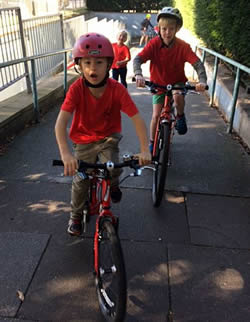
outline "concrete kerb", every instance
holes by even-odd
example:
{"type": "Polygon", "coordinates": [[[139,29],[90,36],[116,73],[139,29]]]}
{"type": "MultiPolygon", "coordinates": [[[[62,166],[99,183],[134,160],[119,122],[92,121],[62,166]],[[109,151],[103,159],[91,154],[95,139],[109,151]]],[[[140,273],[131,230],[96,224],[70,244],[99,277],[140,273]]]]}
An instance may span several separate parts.
{"type": "MultiPolygon", "coordinates": [[[[214,97],[214,106],[218,108],[221,113],[226,121],[229,122],[230,118],[232,105],[234,84],[234,78],[224,66],[220,66],[217,77],[216,82],[214,97]]],[[[242,139],[246,145],[250,148],[250,101],[249,94],[247,94],[247,91],[240,86],[235,112],[233,125],[233,129],[242,139]]],[[[213,66],[209,63],[205,63],[208,79],[208,83],[211,89],[213,74],[213,66]]]]}
{"type": "MultiPolygon", "coordinates": [[[[28,94],[27,91],[23,91],[1,102],[0,103],[0,135],[1,139],[0,144],[3,144],[9,141],[11,137],[15,135],[20,131],[25,128],[26,125],[29,124],[35,120],[35,115],[33,102],[33,98],[32,94],[28,94]]],[[[64,77],[63,73],[59,73],[59,74],[43,80],[39,82],[37,86],[38,90],[38,102],[40,114],[42,115],[48,111],[52,107],[57,104],[59,100],[63,98],[64,93],[64,89],[63,85],[64,81],[64,77]]],[[[68,86],[78,77],[75,72],[68,71],[68,86]]]]}

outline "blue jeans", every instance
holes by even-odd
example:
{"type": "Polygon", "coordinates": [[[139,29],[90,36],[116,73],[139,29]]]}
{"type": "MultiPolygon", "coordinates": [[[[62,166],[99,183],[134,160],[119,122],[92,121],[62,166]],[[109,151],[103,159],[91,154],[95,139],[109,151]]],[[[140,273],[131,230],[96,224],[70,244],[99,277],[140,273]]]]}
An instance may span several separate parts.
{"type": "Polygon", "coordinates": [[[118,81],[120,75],[121,84],[122,83],[126,89],[127,87],[126,77],[127,73],[127,67],[121,67],[123,68],[118,68],[112,69],[112,78],[118,81]]]}

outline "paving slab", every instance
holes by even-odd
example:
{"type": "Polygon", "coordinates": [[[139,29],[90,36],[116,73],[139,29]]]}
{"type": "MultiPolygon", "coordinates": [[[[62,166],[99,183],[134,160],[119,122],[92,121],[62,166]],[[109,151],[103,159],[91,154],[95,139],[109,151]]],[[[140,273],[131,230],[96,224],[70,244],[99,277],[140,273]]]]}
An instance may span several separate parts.
{"type": "Polygon", "coordinates": [[[193,192],[250,197],[250,192],[250,157],[239,143],[239,142],[226,132],[227,128],[225,123],[216,110],[209,108],[204,100],[204,96],[200,96],[201,103],[199,103],[197,95],[193,97],[189,96],[186,109],[189,129],[187,134],[182,137],[177,134],[174,139],[172,151],[172,162],[173,166],[170,168],[167,186],[170,189],[193,192]]]}
{"type": "Polygon", "coordinates": [[[186,202],[187,206],[187,212],[190,231],[191,244],[214,246],[232,248],[250,249],[250,199],[246,198],[217,196],[205,195],[187,194],[186,202]]]}
{"type": "MultiPolygon", "coordinates": [[[[98,308],[94,279],[92,274],[93,268],[92,264],[93,258],[92,250],[93,244],[92,238],[82,239],[78,239],[68,237],[65,241],[65,245],[56,245],[55,241],[51,240],[51,244],[45,255],[33,280],[28,293],[19,311],[18,318],[43,321],[103,321],[98,308]]],[[[130,242],[122,240],[122,244],[126,266],[128,286],[128,307],[126,321],[130,322],[141,321],[166,321],[166,313],[168,310],[168,297],[166,245],[162,243],[158,243],[130,242]],[[133,258],[137,258],[136,262],[133,258]]]]}
{"type": "Polygon", "coordinates": [[[53,172],[58,173],[58,169],[52,166],[52,160],[59,157],[59,152],[57,148],[54,130],[54,126],[57,114],[58,114],[59,108],[54,108],[41,118],[40,124],[33,124],[22,131],[15,139],[9,147],[8,153],[1,156],[1,160],[0,179],[8,178],[8,180],[16,179],[18,178],[22,180],[32,181],[43,180],[47,181],[47,176],[49,172],[53,172]],[[16,154],[18,154],[18,162],[16,162],[16,154]]]}
{"type": "MultiPolygon", "coordinates": [[[[94,220],[91,221],[86,239],[82,240],[69,237],[66,232],[69,211],[70,183],[63,184],[41,181],[32,182],[14,179],[6,181],[2,180],[1,191],[1,214],[2,222],[0,230],[4,232],[8,229],[26,232],[34,231],[51,235],[49,246],[45,252],[23,302],[18,311],[17,317],[22,320],[44,321],[48,320],[63,321],[101,321],[97,303],[92,272],[94,220]],[[15,207],[13,207],[13,196],[15,196],[15,207]]],[[[124,188],[124,198],[120,205],[114,205],[114,212],[120,216],[120,234],[125,255],[129,285],[128,306],[128,316],[126,321],[140,321],[145,318],[149,321],[165,321],[168,300],[166,282],[166,246],[164,242],[167,235],[165,227],[169,224],[173,239],[183,241],[188,235],[185,216],[183,195],[168,195],[169,203],[165,210],[158,211],[152,207],[151,192],[146,190],[146,197],[143,190],[124,188]],[[174,235],[183,228],[185,232],[178,237],[174,235]],[[136,193],[138,206],[134,205],[133,197],[136,193]],[[145,196],[147,201],[147,207],[145,212],[145,196]]]]}
{"type": "Polygon", "coordinates": [[[151,191],[140,189],[127,189],[127,188],[123,190],[123,198],[121,204],[113,206],[114,213],[119,215],[120,223],[119,229],[121,238],[130,240],[149,241],[168,241],[185,243],[190,242],[188,225],[185,208],[184,198],[182,194],[168,192],[164,195],[164,199],[160,208],[154,208],[152,204],[151,191]]]}
{"type": "Polygon", "coordinates": [[[183,322],[192,321],[212,322],[216,321],[225,322],[248,322],[250,319],[250,290],[249,286],[250,280],[249,270],[250,264],[250,255],[249,251],[208,247],[204,247],[172,245],[169,245],[169,262],[170,278],[171,296],[173,315],[173,321],[183,322]]]}
{"type": "Polygon", "coordinates": [[[42,182],[29,182],[16,180],[18,181],[0,182],[1,202],[0,210],[1,218],[0,232],[4,233],[5,231],[13,232],[36,233],[59,235],[66,230],[66,226],[69,215],[70,186],[66,185],[50,184],[42,182]],[[58,227],[63,227],[59,229],[58,227]]]}
{"type": "Polygon", "coordinates": [[[22,302],[19,298],[17,292],[25,296],[31,281],[38,266],[49,240],[50,235],[44,234],[39,234],[12,232],[0,232],[0,242],[1,246],[0,251],[1,264],[0,275],[0,317],[15,317],[16,314],[22,302]]]}
{"type": "MultiPolygon", "coordinates": [[[[168,175],[165,187],[166,190],[200,193],[218,194],[250,197],[250,156],[243,148],[238,141],[233,139],[231,135],[227,134],[227,126],[216,109],[208,108],[208,99],[204,94],[198,95],[193,94],[186,97],[186,106],[185,110],[188,124],[188,131],[186,135],[181,136],[176,132],[173,139],[173,143],[171,149],[171,165],[168,170],[168,175]]],[[[149,126],[152,113],[152,95],[145,89],[137,89],[133,83],[128,88],[133,99],[136,103],[147,125],[149,126]]],[[[137,142],[134,130],[126,131],[129,127],[129,119],[123,118],[124,137],[122,142],[124,151],[135,152],[133,149],[136,145],[131,146],[131,142],[137,142]]],[[[153,181],[147,180],[145,187],[150,188],[153,181]]],[[[139,180],[135,184],[139,186],[139,180]]],[[[147,176],[152,175],[148,172],[147,176]]]]}

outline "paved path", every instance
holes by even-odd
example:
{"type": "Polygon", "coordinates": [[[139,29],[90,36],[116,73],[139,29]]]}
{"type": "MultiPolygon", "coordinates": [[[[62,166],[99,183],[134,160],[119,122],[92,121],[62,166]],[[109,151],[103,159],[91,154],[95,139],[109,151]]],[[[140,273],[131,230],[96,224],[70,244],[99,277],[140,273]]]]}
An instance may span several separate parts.
{"type": "MultiPolygon", "coordinates": [[[[216,110],[209,108],[207,98],[202,95],[188,95],[186,107],[189,131],[184,137],[175,135],[172,153],[172,164],[170,168],[163,203],[157,210],[152,207],[151,194],[152,173],[145,171],[141,178],[132,178],[123,184],[123,201],[113,209],[120,217],[120,235],[125,256],[128,280],[128,299],[127,322],[151,321],[166,321],[169,315],[175,321],[246,322],[250,320],[249,302],[250,298],[250,276],[249,272],[250,258],[250,157],[236,141],[226,134],[226,127],[216,110]]],[[[91,223],[86,239],[69,238],[65,232],[68,217],[70,194],[70,178],[62,178],[60,169],[51,167],[51,160],[59,157],[53,130],[59,105],[41,119],[41,123],[26,129],[17,136],[4,155],[0,157],[0,244],[0,321],[102,321],[98,309],[92,272],[92,254],[94,223],[91,223]],[[24,302],[17,297],[17,291],[24,294],[24,302]]],[[[151,116],[151,95],[144,89],[137,89],[130,83],[128,89],[148,124],[151,116]]],[[[124,137],[121,144],[121,152],[138,152],[138,144],[130,120],[124,116],[123,121],[124,137]]]]}

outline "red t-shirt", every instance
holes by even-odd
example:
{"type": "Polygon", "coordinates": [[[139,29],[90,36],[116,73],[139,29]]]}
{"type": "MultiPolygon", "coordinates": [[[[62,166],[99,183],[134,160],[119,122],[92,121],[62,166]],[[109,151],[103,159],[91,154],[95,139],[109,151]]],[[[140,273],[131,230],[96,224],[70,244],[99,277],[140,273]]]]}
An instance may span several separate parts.
{"type": "Polygon", "coordinates": [[[125,45],[120,46],[116,43],[113,43],[112,46],[113,46],[114,56],[114,60],[111,68],[113,69],[125,67],[126,65],[127,64],[121,65],[116,65],[117,60],[118,61],[122,61],[126,59],[127,57],[130,61],[131,57],[129,48],[125,45]]]}
{"type": "Polygon", "coordinates": [[[126,88],[115,80],[109,78],[107,81],[107,86],[101,98],[95,98],[91,93],[89,89],[84,83],[81,77],[70,86],[65,99],[61,107],[62,110],[72,113],[74,113],[69,135],[73,142],[79,144],[91,143],[102,139],[114,133],[121,133],[121,111],[131,117],[137,114],[138,110],[128,93],[126,88]]]}
{"type": "Polygon", "coordinates": [[[186,83],[187,79],[185,75],[184,68],[185,62],[190,62],[188,63],[193,64],[199,59],[196,55],[192,50],[189,44],[178,38],[176,38],[174,45],[170,48],[164,46],[160,37],[155,37],[150,41],[138,55],[140,56],[142,63],[144,63],[150,59],[150,79],[151,81],[161,85],[174,84],[180,82],[186,83]]]}

